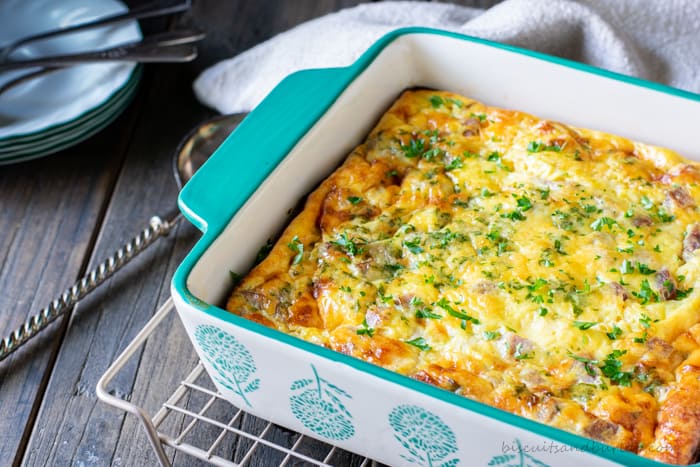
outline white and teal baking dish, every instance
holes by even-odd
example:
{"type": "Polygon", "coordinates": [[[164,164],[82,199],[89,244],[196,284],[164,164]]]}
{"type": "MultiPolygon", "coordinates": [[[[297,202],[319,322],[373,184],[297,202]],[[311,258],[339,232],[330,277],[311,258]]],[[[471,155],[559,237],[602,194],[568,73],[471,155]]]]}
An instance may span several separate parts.
{"type": "Polygon", "coordinates": [[[271,421],[391,465],[464,466],[525,465],[549,466],[629,464],[654,467],[662,464],[485,405],[373,365],[300,340],[228,313],[221,307],[232,287],[229,271],[247,271],[265,241],[282,231],[295,204],[325,178],[365,136],[403,89],[419,86],[453,91],[492,105],[514,109],[671,148],[690,158],[700,160],[700,145],[697,138],[700,96],[537,53],[438,30],[411,28],[388,33],[348,68],[307,70],[289,76],[249,115],[183,189],[179,201],[183,213],[205,233],[175,273],[171,289],[178,312],[206,368],[221,393],[234,404],[271,421]]]}

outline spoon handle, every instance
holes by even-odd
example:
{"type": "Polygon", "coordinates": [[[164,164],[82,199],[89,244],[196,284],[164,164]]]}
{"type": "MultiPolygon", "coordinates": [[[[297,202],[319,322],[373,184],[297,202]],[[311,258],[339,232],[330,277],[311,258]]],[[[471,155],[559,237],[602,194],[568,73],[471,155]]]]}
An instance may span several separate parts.
{"type": "Polygon", "coordinates": [[[88,272],[72,286],[64,291],[59,298],[55,299],[47,306],[26,320],[24,324],[11,333],[0,342],[0,362],[40,332],[56,319],[63,315],[79,301],[104,282],[125,265],[159,238],[168,235],[174,226],[178,224],[182,217],[179,213],[167,221],[157,216],[150,219],[149,226],[142,231],[122,247],[92,270],[88,272]]]}
{"type": "Polygon", "coordinates": [[[164,46],[157,44],[142,44],[138,43],[114,47],[99,51],[53,56],[0,64],[0,72],[40,67],[63,67],[89,63],[112,62],[166,63],[182,63],[192,61],[197,55],[197,50],[195,46],[187,44],[168,45],[164,46]]]}

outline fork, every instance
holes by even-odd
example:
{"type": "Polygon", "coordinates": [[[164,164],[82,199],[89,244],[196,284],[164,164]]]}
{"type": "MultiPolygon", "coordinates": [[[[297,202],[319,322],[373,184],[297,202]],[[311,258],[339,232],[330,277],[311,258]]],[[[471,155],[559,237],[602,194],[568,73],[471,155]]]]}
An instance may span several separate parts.
{"type": "Polygon", "coordinates": [[[60,35],[73,33],[102,26],[111,25],[133,20],[148,18],[176,13],[188,10],[191,5],[190,0],[156,0],[134,8],[127,12],[104,17],[67,27],[40,33],[19,39],[3,47],[0,51],[0,64],[8,62],[8,58],[11,53],[17,49],[30,43],[55,37],[60,35]]]}

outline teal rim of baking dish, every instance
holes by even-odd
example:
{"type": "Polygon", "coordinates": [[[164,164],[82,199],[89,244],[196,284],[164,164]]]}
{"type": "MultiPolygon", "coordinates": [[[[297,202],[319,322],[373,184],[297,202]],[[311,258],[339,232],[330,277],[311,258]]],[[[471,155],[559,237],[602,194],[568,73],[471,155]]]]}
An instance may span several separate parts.
{"type": "Polygon", "coordinates": [[[185,216],[204,233],[176,270],[172,283],[173,290],[188,304],[218,319],[323,358],[345,364],[358,370],[440,400],[571,446],[576,449],[623,464],[643,466],[664,466],[669,465],[501,410],[360,360],[305,341],[245,319],[198,299],[187,289],[187,279],[197,262],[257,188],[354,80],[379,54],[385,47],[400,36],[416,34],[432,34],[477,43],[663,93],[699,102],[700,95],[683,90],[537,52],[470,36],[430,28],[413,27],[394,30],[382,37],[349,67],[305,70],[291,74],[276,86],[272,91],[225,141],[180,193],[177,203],[185,216]],[[250,164],[243,158],[216,157],[218,152],[256,153],[256,164],[250,164]],[[294,118],[290,119],[286,109],[294,109],[294,118]]]}

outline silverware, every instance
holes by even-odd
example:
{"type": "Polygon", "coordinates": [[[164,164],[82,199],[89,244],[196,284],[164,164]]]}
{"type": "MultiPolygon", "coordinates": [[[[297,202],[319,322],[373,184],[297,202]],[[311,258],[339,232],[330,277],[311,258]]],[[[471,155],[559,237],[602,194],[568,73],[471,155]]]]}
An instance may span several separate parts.
{"type": "Polygon", "coordinates": [[[78,24],[64,28],[48,31],[19,39],[7,45],[0,50],[0,63],[6,62],[10,54],[17,49],[32,42],[52,38],[60,35],[67,34],[103,26],[111,25],[129,21],[167,15],[185,11],[189,9],[191,5],[190,0],[157,0],[138,7],[136,7],[125,13],[121,13],[78,24]]]}
{"type": "Polygon", "coordinates": [[[0,73],[28,68],[45,67],[63,67],[87,63],[106,62],[141,62],[145,63],[154,62],[185,62],[194,59],[196,55],[196,48],[187,44],[200,40],[201,36],[190,41],[164,46],[158,43],[138,42],[112,47],[104,50],[52,56],[0,64],[0,73]]]}
{"type": "MultiPolygon", "coordinates": [[[[205,34],[200,31],[192,29],[182,29],[153,35],[145,37],[139,44],[146,45],[166,47],[187,44],[196,42],[204,38],[205,34]]],[[[44,68],[24,74],[8,81],[0,86],[0,95],[12,88],[22,83],[51,73],[57,70],[64,68],[63,66],[49,66],[44,68]]],[[[194,58],[196,57],[196,49],[194,58]]]]}
{"type": "MultiPolygon", "coordinates": [[[[152,217],[147,227],[135,237],[66,290],[46,307],[27,319],[23,325],[0,341],[0,362],[48,326],[53,321],[64,314],[89,293],[109,278],[126,264],[160,237],[165,236],[181,221],[182,215],[178,212],[165,220],[158,216],[152,217]]],[[[219,145],[243,119],[247,114],[233,114],[213,118],[195,127],[178,146],[173,155],[173,173],[179,191],[194,173],[208,158],[219,145]]]]}

